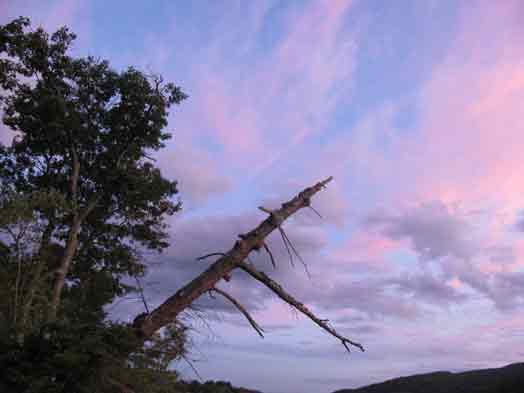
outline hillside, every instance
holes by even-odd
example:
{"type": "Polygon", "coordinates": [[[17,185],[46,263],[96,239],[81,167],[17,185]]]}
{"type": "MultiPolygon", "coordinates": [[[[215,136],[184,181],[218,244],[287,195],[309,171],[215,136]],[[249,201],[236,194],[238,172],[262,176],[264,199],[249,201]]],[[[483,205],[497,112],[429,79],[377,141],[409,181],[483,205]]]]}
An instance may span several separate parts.
{"type": "Polygon", "coordinates": [[[182,381],[178,384],[180,385],[176,392],[187,393],[261,393],[261,392],[240,387],[236,387],[231,385],[231,383],[223,381],[207,381],[202,383],[197,381],[185,382],[182,381]]]}
{"type": "Polygon", "coordinates": [[[437,372],[397,378],[380,383],[367,386],[355,389],[347,389],[339,390],[333,393],[516,393],[524,391],[524,363],[516,363],[500,368],[486,369],[469,371],[460,373],[442,372],[437,372]]]}

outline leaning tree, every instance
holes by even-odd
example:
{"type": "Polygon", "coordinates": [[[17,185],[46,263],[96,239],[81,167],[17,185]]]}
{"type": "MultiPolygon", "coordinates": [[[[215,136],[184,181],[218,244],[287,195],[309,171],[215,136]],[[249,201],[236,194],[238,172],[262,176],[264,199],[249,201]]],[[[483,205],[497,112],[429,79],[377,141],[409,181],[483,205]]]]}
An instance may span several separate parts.
{"type": "MultiPolygon", "coordinates": [[[[180,315],[203,293],[219,294],[234,304],[261,336],[262,330],[242,304],[215,285],[222,280],[229,280],[233,269],[242,270],[341,342],[349,350],[353,346],[363,350],[361,345],[341,335],[249,260],[250,253],[264,250],[272,264],[276,262],[265,240],[272,231],[279,231],[291,257],[298,254],[283,229],[284,221],[299,210],[310,206],[312,197],[330,182],[329,178],[305,189],[275,211],[260,207],[269,216],[252,230],[239,236],[229,251],[202,256],[218,258],[210,267],[171,296],[157,308],[139,316],[129,326],[107,322],[104,306],[135,288],[126,283],[125,277],[138,278],[145,273],[143,250],[161,251],[169,245],[165,218],[182,208],[173,198],[177,193],[177,183],[163,177],[150,155],[162,147],[170,135],[165,129],[169,108],[187,98],[181,89],[158,76],[145,74],[133,68],[116,72],[104,59],[71,57],[68,52],[75,36],[65,27],[50,35],[40,28],[32,30],[28,18],[20,18],[0,27],[0,102],[3,112],[3,124],[16,133],[11,146],[0,146],[0,276],[2,280],[0,310],[0,329],[5,332],[3,346],[17,355],[13,358],[0,356],[0,365],[16,373],[22,363],[32,371],[28,353],[44,346],[53,356],[49,367],[37,379],[41,389],[26,391],[82,391],[80,381],[86,378],[97,379],[111,362],[129,366],[139,364],[165,371],[170,361],[184,353],[185,328],[177,322],[180,315]],[[95,351],[81,357],[74,338],[92,331],[93,347],[104,346],[103,354],[95,351]],[[73,369],[82,369],[82,378],[59,370],[67,368],[55,355],[63,352],[72,354],[66,363],[73,369]]],[[[128,391],[133,384],[123,377],[121,368],[106,378],[111,390],[128,391]]]]}

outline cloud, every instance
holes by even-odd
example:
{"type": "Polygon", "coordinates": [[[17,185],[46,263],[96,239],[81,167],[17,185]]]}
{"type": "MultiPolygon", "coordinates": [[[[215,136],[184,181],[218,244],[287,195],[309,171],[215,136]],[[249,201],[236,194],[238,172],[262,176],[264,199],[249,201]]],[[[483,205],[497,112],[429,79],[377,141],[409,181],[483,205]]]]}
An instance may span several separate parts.
{"type": "Polygon", "coordinates": [[[67,26],[78,35],[76,44],[73,46],[74,50],[80,46],[86,46],[89,41],[90,32],[87,14],[89,9],[85,2],[77,0],[56,0],[44,3],[33,0],[23,0],[21,1],[9,3],[6,2],[1,6],[5,7],[0,14],[0,24],[7,23],[21,15],[30,17],[34,27],[42,26],[47,32],[52,32],[63,26],[67,26]]]}
{"type": "Polygon", "coordinates": [[[523,32],[521,20],[522,5],[518,0],[499,3],[487,3],[474,7],[463,7],[459,15],[459,29],[450,49],[442,61],[434,67],[430,77],[422,87],[419,102],[419,135],[398,145],[405,149],[399,157],[403,163],[399,168],[404,178],[415,183],[420,197],[438,199],[448,202],[454,201],[471,202],[477,204],[491,202],[504,209],[514,209],[521,206],[523,164],[519,147],[524,141],[520,110],[524,92],[524,74],[522,66],[523,48],[516,43],[523,32]]]}
{"type": "Polygon", "coordinates": [[[514,225],[514,229],[515,229],[520,232],[524,232],[524,214],[520,213],[522,214],[519,214],[517,220],[514,225]]]}
{"type": "Polygon", "coordinates": [[[336,247],[332,248],[329,252],[330,259],[332,259],[333,267],[339,270],[352,273],[365,272],[378,274],[385,273],[390,273],[395,270],[388,261],[388,257],[393,253],[405,247],[404,242],[392,239],[374,231],[369,230],[369,228],[363,227],[355,230],[343,243],[336,247]]]}
{"type": "Polygon", "coordinates": [[[463,302],[468,298],[467,293],[458,290],[464,284],[487,297],[502,311],[522,306],[523,282],[519,271],[515,270],[516,250],[514,245],[499,243],[500,237],[494,237],[489,232],[493,227],[486,228],[476,222],[478,217],[439,202],[430,204],[423,204],[392,215],[383,211],[371,214],[364,221],[364,227],[394,241],[405,239],[409,240],[409,247],[417,254],[424,274],[391,278],[389,283],[395,285],[405,293],[412,293],[419,303],[423,301],[443,305],[463,302]],[[438,269],[437,276],[432,271],[431,265],[438,269]]]}
{"type": "Polygon", "coordinates": [[[498,310],[504,312],[515,311],[521,309],[524,304],[524,297],[523,293],[524,287],[524,281],[522,276],[522,272],[510,270],[508,271],[489,271],[485,272],[476,264],[450,259],[448,259],[442,262],[441,266],[444,272],[447,277],[457,277],[459,280],[490,299],[498,310]]]}
{"type": "Polygon", "coordinates": [[[449,207],[440,202],[434,202],[416,207],[395,215],[391,215],[387,213],[375,213],[367,217],[366,224],[371,228],[378,228],[383,236],[398,241],[406,238],[410,240],[413,248],[422,260],[430,260],[448,256],[452,256],[462,259],[470,259],[475,252],[475,243],[471,236],[472,228],[461,216],[451,211],[449,207]]]}
{"type": "Polygon", "coordinates": [[[389,280],[389,283],[402,292],[411,295],[412,299],[416,299],[417,302],[425,301],[429,303],[441,306],[459,303],[467,300],[468,296],[460,292],[452,286],[446,283],[440,278],[439,278],[427,273],[420,275],[413,275],[406,277],[405,276],[396,278],[389,280]]]}
{"type": "Polygon", "coordinates": [[[351,336],[375,335],[380,334],[381,334],[383,330],[380,326],[368,324],[364,324],[366,325],[361,325],[350,327],[345,328],[341,330],[342,334],[346,334],[346,333],[351,336]]]}
{"type": "Polygon", "coordinates": [[[493,292],[492,296],[496,304],[496,306],[503,310],[510,310],[524,306],[524,272],[512,272],[510,273],[503,272],[495,274],[494,279],[493,292]]]}
{"type": "Polygon", "coordinates": [[[386,316],[404,319],[413,319],[420,315],[420,310],[418,305],[406,298],[401,294],[397,296],[389,290],[391,289],[384,280],[364,279],[359,281],[339,280],[336,284],[328,285],[320,285],[314,290],[309,290],[303,294],[305,301],[309,302],[319,309],[336,311],[347,310],[354,310],[372,317],[386,316]]]}
{"type": "Polygon", "coordinates": [[[201,135],[219,146],[222,151],[220,157],[226,157],[236,169],[252,168],[250,175],[254,176],[286,155],[309,135],[321,132],[335,107],[348,96],[354,67],[355,34],[345,26],[344,20],[352,6],[352,2],[310,2],[300,10],[291,5],[282,15],[282,24],[272,28],[275,39],[263,47],[254,47],[249,43],[268,34],[269,26],[263,22],[267,8],[257,13],[257,29],[248,28],[244,40],[239,41],[238,35],[226,34],[212,40],[203,55],[207,60],[198,67],[198,78],[191,93],[192,99],[199,101],[200,114],[197,125],[193,122],[201,135]],[[243,58],[234,67],[230,67],[230,58],[243,58]]]}
{"type": "Polygon", "coordinates": [[[159,153],[159,165],[164,168],[165,176],[176,179],[179,185],[180,195],[185,207],[192,208],[203,205],[210,198],[224,194],[232,190],[233,187],[231,178],[225,174],[217,161],[218,157],[214,157],[204,150],[198,150],[189,145],[180,144],[176,152],[168,151],[159,153]]]}

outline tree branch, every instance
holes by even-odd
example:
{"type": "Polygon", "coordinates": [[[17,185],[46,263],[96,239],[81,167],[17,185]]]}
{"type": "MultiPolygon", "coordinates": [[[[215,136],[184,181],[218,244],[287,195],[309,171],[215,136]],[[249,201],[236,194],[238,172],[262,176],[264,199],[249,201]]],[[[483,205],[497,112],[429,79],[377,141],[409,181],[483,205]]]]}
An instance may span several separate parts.
{"type": "Polygon", "coordinates": [[[74,146],[71,146],[72,162],[72,173],[70,183],[70,189],[72,200],[73,208],[73,212],[76,220],[78,205],[77,190],[78,186],[78,182],[80,170],[80,164],[79,160],[78,155],[74,146]]]}
{"type": "Polygon", "coordinates": [[[247,262],[243,262],[240,267],[254,278],[262,283],[277,295],[277,296],[297,310],[304,314],[319,326],[333,336],[339,339],[348,351],[350,351],[348,344],[356,347],[363,351],[365,350],[362,345],[356,342],[354,342],[341,335],[334,329],[328,325],[326,320],[321,319],[314,315],[307,307],[285,291],[282,287],[263,272],[259,271],[251,264],[247,262]]]}
{"type": "Polygon", "coordinates": [[[253,250],[286,219],[301,209],[310,205],[311,198],[325,187],[333,179],[330,177],[302,191],[296,196],[273,212],[253,230],[243,235],[241,239],[236,241],[233,247],[202,273],[179,290],[153,311],[145,318],[136,318],[133,324],[141,334],[143,339],[149,338],[158,330],[172,321],[197,298],[206,292],[215,287],[216,283],[225,277],[234,269],[240,266],[249,254],[253,250]]]}
{"type": "Polygon", "coordinates": [[[263,334],[264,331],[252,317],[242,304],[241,304],[233,297],[226,292],[217,288],[210,289],[210,293],[215,292],[221,295],[231,302],[244,316],[248,321],[256,332],[260,335],[261,338],[265,338],[263,334]]]}
{"type": "Polygon", "coordinates": [[[207,254],[197,258],[196,260],[200,261],[213,256],[221,256],[226,257],[227,255],[223,253],[217,252],[213,253],[207,254]]]}
{"type": "Polygon", "coordinates": [[[135,280],[137,284],[138,290],[140,294],[140,297],[144,306],[146,313],[148,313],[149,315],[150,310],[147,303],[146,298],[145,299],[143,288],[138,277],[136,276],[135,275],[135,280]]]}
{"type": "Polygon", "coordinates": [[[308,207],[318,216],[318,217],[322,219],[323,218],[321,214],[314,208],[311,206],[308,207]]]}
{"type": "Polygon", "coordinates": [[[264,242],[263,244],[264,248],[268,254],[269,256],[274,269],[276,269],[276,263],[274,259],[273,255],[268,245],[264,242]]]}
{"type": "MultiPolygon", "coordinates": [[[[301,262],[308,277],[308,278],[312,279],[311,278],[307,265],[293,245],[289,238],[283,229],[283,228],[279,227],[280,233],[281,231],[282,238],[285,244],[287,242],[289,246],[288,249],[288,253],[290,248],[300,261],[301,262]]],[[[290,253],[290,257],[292,256],[290,253]]]]}
{"type": "Polygon", "coordinates": [[[78,215],[78,211],[74,211],[74,219],[71,227],[68,233],[68,238],[66,244],[65,251],[60,264],[60,268],[55,271],[56,278],[53,287],[53,295],[48,317],[48,321],[54,321],[56,318],[61,298],[61,293],[65,282],[65,278],[70,270],[70,266],[76,253],[78,242],[78,236],[83,222],[94,209],[99,200],[100,196],[95,196],[90,200],[82,213],[78,215]]]}
{"type": "Polygon", "coordinates": [[[284,245],[289,257],[291,266],[294,267],[293,255],[291,252],[290,248],[286,239],[288,239],[287,238],[284,231],[279,224],[278,229],[279,231],[284,245]]]}

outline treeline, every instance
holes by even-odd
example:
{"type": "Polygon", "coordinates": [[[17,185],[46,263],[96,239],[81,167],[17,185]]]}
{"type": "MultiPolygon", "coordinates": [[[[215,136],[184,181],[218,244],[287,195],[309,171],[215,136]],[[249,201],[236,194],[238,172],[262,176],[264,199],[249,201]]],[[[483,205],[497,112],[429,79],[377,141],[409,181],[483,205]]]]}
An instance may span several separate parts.
{"type": "Polygon", "coordinates": [[[190,382],[179,382],[179,387],[180,393],[261,393],[256,391],[232,386],[230,382],[220,381],[207,381],[203,383],[194,380],[190,382]]]}

